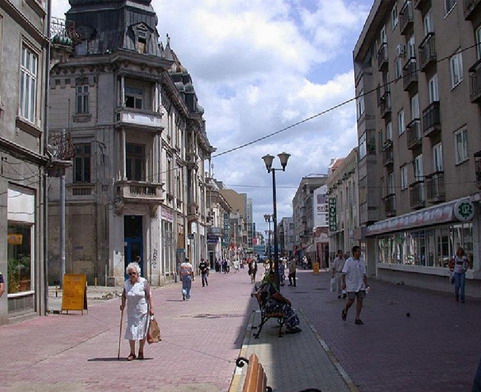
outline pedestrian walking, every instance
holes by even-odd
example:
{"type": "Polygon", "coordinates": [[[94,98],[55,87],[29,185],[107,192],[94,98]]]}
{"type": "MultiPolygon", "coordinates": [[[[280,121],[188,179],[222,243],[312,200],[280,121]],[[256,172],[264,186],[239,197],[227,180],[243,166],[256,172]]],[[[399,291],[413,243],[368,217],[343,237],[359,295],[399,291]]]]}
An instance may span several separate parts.
{"type": "Polygon", "coordinates": [[[342,284],[342,272],[345,262],[344,254],[342,250],[338,250],[337,253],[336,257],[333,262],[332,267],[332,276],[335,280],[338,297],[339,300],[341,297],[344,299],[346,298],[346,294],[344,291],[344,294],[341,286],[342,284]]]}
{"type": "Polygon", "coordinates": [[[255,258],[251,258],[249,261],[248,268],[248,273],[251,279],[251,283],[254,284],[255,282],[257,270],[257,262],[255,258]]]}
{"type": "Polygon", "coordinates": [[[288,278],[289,282],[288,286],[292,286],[296,287],[296,276],[297,264],[295,256],[294,258],[293,256],[289,262],[288,271],[289,269],[288,278]]]}
{"type": "Polygon", "coordinates": [[[191,290],[192,282],[194,279],[194,274],[193,267],[188,258],[186,258],[184,262],[180,265],[180,269],[179,274],[181,279],[182,285],[182,300],[190,300],[191,296],[191,290]]]}
{"type": "Polygon", "coordinates": [[[209,272],[209,265],[205,260],[203,257],[199,265],[199,269],[201,274],[202,282],[202,287],[208,286],[208,279],[207,279],[209,272]]]}
{"type": "Polygon", "coordinates": [[[148,330],[149,316],[154,314],[150,285],[146,279],[140,276],[141,269],[138,263],[134,262],[128,264],[126,271],[129,277],[124,284],[124,288],[122,293],[120,309],[122,314],[127,304],[127,326],[124,338],[129,340],[130,353],[126,360],[131,361],[135,359],[144,359],[144,348],[148,330]],[[135,346],[137,341],[139,342],[139,349],[137,357],[135,346]]]}
{"type": "Polygon", "coordinates": [[[0,271],[0,297],[2,296],[5,290],[5,287],[3,275],[0,271]]]}
{"type": "Polygon", "coordinates": [[[455,296],[456,301],[463,303],[465,302],[465,274],[469,267],[468,259],[463,248],[459,247],[456,252],[455,256],[451,260],[449,266],[451,271],[453,275],[455,296]]]}
{"type": "Polygon", "coordinates": [[[348,300],[342,311],[342,320],[346,321],[348,310],[356,300],[356,307],[355,324],[359,325],[363,325],[363,322],[360,318],[363,302],[366,295],[366,289],[369,287],[367,281],[367,273],[365,263],[361,256],[361,248],[358,246],[354,246],[351,251],[352,256],[346,260],[342,271],[342,281],[341,288],[346,291],[348,300]]]}

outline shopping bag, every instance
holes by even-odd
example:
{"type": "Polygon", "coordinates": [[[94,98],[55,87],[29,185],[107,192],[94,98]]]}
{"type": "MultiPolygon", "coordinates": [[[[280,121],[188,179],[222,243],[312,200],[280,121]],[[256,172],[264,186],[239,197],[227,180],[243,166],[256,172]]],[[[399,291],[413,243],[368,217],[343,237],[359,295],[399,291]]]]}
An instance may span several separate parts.
{"type": "Polygon", "coordinates": [[[335,292],[337,289],[336,278],[334,277],[332,277],[330,281],[330,292],[335,292]]]}
{"type": "Polygon", "coordinates": [[[160,334],[160,328],[157,321],[154,316],[151,316],[150,319],[148,331],[147,336],[147,342],[150,344],[154,343],[158,343],[161,339],[160,334]]]}

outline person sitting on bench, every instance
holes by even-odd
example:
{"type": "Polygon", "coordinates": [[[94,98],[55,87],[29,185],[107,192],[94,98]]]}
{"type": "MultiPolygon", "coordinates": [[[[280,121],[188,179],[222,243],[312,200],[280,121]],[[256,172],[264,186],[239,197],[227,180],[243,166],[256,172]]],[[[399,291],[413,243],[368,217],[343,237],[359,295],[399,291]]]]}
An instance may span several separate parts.
{"type": "Polygon", "coordinates": [[[267,313],[271,313],[280,312],[284,314],[284,323],[286,327],[286,333],[291,334],[303,331],[297,326],[300,322],[297,315],[291,306],[291,302],[280,293],[275,286],[275,275],[274,271],[270,271],[265,275],[257,292],[261,299],[261,303],[267,313]]]}

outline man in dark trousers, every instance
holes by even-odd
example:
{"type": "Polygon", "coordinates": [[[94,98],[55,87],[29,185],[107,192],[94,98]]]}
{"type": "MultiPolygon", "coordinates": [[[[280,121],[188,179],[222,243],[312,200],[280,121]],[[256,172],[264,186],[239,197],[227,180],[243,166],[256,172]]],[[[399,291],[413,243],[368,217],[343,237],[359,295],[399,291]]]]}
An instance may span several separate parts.
{"type": "Polygon", "coordinates": [[[202,280],[202,287],[208,286],[208,281],[207,279],[209,271],[209,264],[204,260],[206,259],[202,258],[198,268],[199,268],[201,274],[202,280]]]}

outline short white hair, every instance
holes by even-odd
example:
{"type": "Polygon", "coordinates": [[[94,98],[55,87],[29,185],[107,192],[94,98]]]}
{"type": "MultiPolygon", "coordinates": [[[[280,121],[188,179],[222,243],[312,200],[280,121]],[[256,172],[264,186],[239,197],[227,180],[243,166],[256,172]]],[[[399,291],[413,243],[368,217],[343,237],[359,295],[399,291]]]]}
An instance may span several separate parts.
{"type": "Polygon", "coordinates": [[[141,270],[140,265],[136,262],[132,262],[128,264],[126,268],[126,274],[128,274],[129,270],[135,270],[140,276],[141,270]]]}

